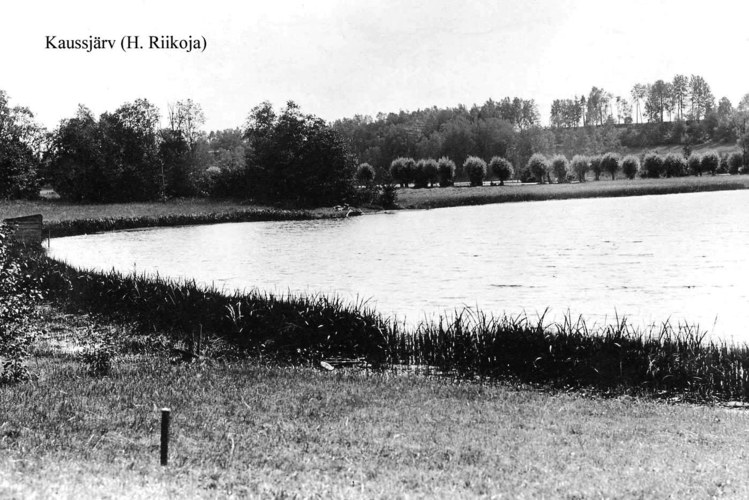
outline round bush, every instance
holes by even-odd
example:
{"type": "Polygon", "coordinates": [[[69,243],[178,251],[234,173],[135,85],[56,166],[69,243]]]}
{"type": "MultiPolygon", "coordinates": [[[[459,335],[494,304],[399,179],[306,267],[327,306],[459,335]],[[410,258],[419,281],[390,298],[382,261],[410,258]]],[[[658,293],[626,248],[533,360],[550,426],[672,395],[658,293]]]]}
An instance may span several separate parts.
{"type": "Polygon", "coordinates": [[[743,157],[742,153],[738,152],[734,152],[729,155],[727,162],[728,162],[728,170],[729,174],[734,175],[738,174],[743,165],[743,157]]]}
{"type": "MultiPolygon", "coordinates": [[[[640,169],[640,164],[639,160],[636,156],[632,155],[628,155],[622,160],[621,165],[622,171],[625,176],[629,179],[634,179],[640,169]]],[[[652,155],[660,162],[660,156],[656,155],[652,155]]],[[[646,162],[650,155],[646,155],[645,160],[646,162]]]]}
{"type": "Polygon", "coordinates": [[[709,173],[714,176],[720,165],[720,158],[716,151],[709,151],[702,155],[701,162],[701,168],[703,172],[709,173]]]}
{"type": "Polygon", "coordinates": [[[456,167],[455,163],[451,159],[447,157],[441,157],[438,161],[438,167],[439,183],[440,187],[452,186],[454,182],[456,167]]]}
{"type": "Polygon", "coordinates": [[[527,168],[539,184],[544,184],[544,178],[548,175],[549,169],[549,165],[547,160],[541,153],[537,153],[532,155],[527,164],[527,168]]]}
{"type": "Polygon", "coordinates": [[[390,167],[390,173],[392,178],[403,187],[407,187],[409,183],[413,182],[416,166],[415,162],[412,158],[400,157],[392,161],[390,167]]]}
{"type": "Polygon", "coordinates": [[[358,166],[356,173],[356,180],[359,184],[368,185],[372,184],[374,180],[375,176],[375,170],[369,163],[363,163],[358,166]]]}
{"type": "Polygon", "coordinates": [[[670,153],[666,155],[663,161],[663,167],[666,177],[679,177],[685,175],[687,167],[685,158],[680,154],[670,153]]]}
{"type": "Polygon", "coordinates": [[[607,172],[611,175],[612,180],[615,180],[616,174],[620,167],[620,158],[618,154],[611,152],[604,154],[601,160],[601,169],[607,172]]]}
{"type": "Polygon", "coordinates": [[[643,157],[643,176],[649,178],[660,178],[664,171],[664,161],[662,157],[656,153],[650,152],[643,157]]]}
{"type": "Polygon", "coordinates": [[[482,186],[484,178],[486,177],[487,169],[486,162],[481,158],[474,156],[470,156],[464,161],[463,167],[470,181],[470,186],[482,186]]]}
{"type": "Polygon", "coordinates": [[[552,172],[553,172],[558,183],[563,183],[567,182],[567,177],[569,169],[569,163],[567,159],[564,155],[555,155],[551,160],[550,164],[552,172]]]}
{"type": "Polygon", "coordinates": [[[702,175],[702,166],[701,157],[697,152],[692,152],[687,160],[687,167],[690,174],[695,175],[702,175]]]}
{"type": "Polygon", "coordinates": [[[422,159],[417,162],[415,170],[414,183],[416,188],[424,188],[433,185],[433,183],[437,181],[438,175],[438,163],[433,159],[422,159]]]}
{"type": "Polygon", "coordinates": [[[575,155],[572,159],[571,164],[571,168],[577,177],[580,182],[585,182],[585,176],[590,167],[590,160],[588,157],[581,155],[575,155]]]}
{"type": "Polygon", "coordinates": [[[495,156],[490,160],[489,166],[492,172],[500,182],[500,186],[504,185],[504,181],[507,180],[513,176],[514,172],[512,164],[506,159],[501,157],[495,156]]]}

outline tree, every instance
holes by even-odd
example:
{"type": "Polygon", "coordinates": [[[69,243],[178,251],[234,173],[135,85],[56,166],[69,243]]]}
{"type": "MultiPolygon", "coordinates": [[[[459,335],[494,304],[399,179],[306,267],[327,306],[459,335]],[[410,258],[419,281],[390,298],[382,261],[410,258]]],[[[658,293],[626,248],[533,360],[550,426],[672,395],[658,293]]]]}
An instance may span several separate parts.
{"type": "Polygon", "coordinates": [[[557,183],[566,183],[569,167],[569,163],[566,157],[562,155],[555,155],[551,160],[550,165],[553,172],[557,180],[557,183]]]}
{"type": "Polygon", "coordinates": [[[547,160],[542,154],[536,153],[530,157],[527,164],[527,168],[539,184],[544,184],[544,179],[548,174],[549,169],[549,165],[547,160]]]}
{"type": "Polygon", "coordinates": [[[249,143],[247,162],[249,177],[248,187],[250,195],[260,200],[276,202],[281,201],[303,206],[325,206],[348,201],[354,194],[354,178],[356,164],[342,137],[324,121],[316,116],[302,113],[299,106],[290,100],[277,116],[267,101],[252,109],[248,118],[245,135],[249,143]]]}
{"type": "Polygon", "coordinates": [[[590,158],[590,167],[591,171],[593,171],[596,181],[600,180],[600,176],[603,171],[602,156],[598,155],[590,158]]]}
{"type": "Polygon", "coordinates": [[[146,99],[137,99],[131,103],[125,103],[112,113],[103,113],[99,120],[103,166],[108,190],[103,201],[139,201],[152,200],[164,193],[165,181],[159,154],[157,126],[159,121],[159,110],[146,99]]]}
{"type": "Polygon", "coordinates": [[[689,95],[691,103],[691,117],[695,120],[699,122],[705,115],[709,111],[714,107],[714,98],[709,86],[702,76],[696,75],[691,75],[689,82],[689,95]]]}
{"type": "Polygon", "coordinates": [[[191,98],[184,101],[178,101],[168,106],[168,115],[169,129],[176,133],[178,133],[191,149],[193,148],[201,134],[200,128],[205,122],[205,116],[200,104],[193,102],[191,98]]]}
{"type": "Polygon", "coordinates": [[[677,114],[677,119],[682,121],[683,117],[684,103],[688,96],[689,88],[689,81],[687,76],[676,74],[672,82],[672,98],[675,110],[677,114]]]}
{"type": "Polygon", "coordinates": [[[729,174],[734,175],[738,174],[740,170],[743,165],[743,157],[742,153],[738,152],[732,152],[728,158],[729,174]]]}
{"type": "Polygon", "coordinates": [[[9,99],[6,93],[0,89],[0,198],[36,198],[39,193],[40,148],[42,137],[42,129],[33,120],[33,114],[25,107],[9,107],[9,99]]]}
{"type": "Polygon", "coordinates": [[[440,187],[445,187],[452,186],[454,182],[456,167],[455,163],[451,159],[447,157],[441,157],[438,161],[438,165],[439,183],[440,187]]]}
{"type": "Polygon", "coordinates": [[[697,152],[692,152],[687,160],[687,167],[689,172],[693,175],[697,175],[702,176],[702,166],[701,157],[697,152]]]}
{"type": "Polygon", "coordinates": [[[676,177],[683,176],[686,171],[686,160],[682,155],[674,153],[668,153],[663,161],[663,167],[666,177],[676,177]]]}
{"type": "Polygon", "coordinates": [[[636,156],[632,155],[628,155],[622,160],[621,165],[622,171],[625,176],[630,180],[635,178],[640,169],[640,161],[636,156]]]}
{"type": "MultiPolygon", "coordinates": [[[[649,178],[658,178],[662,175],[664,168],[664,161],[662,157],[656,153],[650,152],[644,156],[643,161],[643,167],[645,176],[649,178]]],[[[623,169],[624,171],[624,164],[623,169]]]]}
{"type": "Polygon", "coordinates": [[[631,94],[635,108],[635,114],[636,122],[639,123],[641,119],[641,104],[643,100],[647,94],[647,87],[642,84],[635,84],[631,90],[631,94]]]}
{"type": "Polygon", "coordinates": [[[575,155],[572,159],[571,164],[571,168],[573,172],[577,175],[579,182],[585,182],[585,178],[586,174],[590,167],[590,160],[587,156],[581,155],[575,155]]]}
{"type": "Polygon", "coordinates": [[[424,188],[428,186],[432,186],[438,179],[438,165],[436,160],[429,158],[431,159],[421,159],[416,164],[414,179],[414,188],[424,188]]]}
{"type": "Polygon", "coordinates": [[[670,108],[671,92],[671,88],[670,84],[666,84],[663,80],[657,80],[655,83],[647,87],[647,100],[645,104],[645,112],[651,122],[664,122],[664,113],[670,108]]]}
{"type": "Polygon", "coordinates": [[[703,154],[701,158],[701,168],[702,172],[707,172],[714,176],[720,164],[720,158],[717,152],[711,150],[703,154]]]}
{"type": "Polygon", "coordinates": [[[103,155],[101,149],[101,136],[97,121],[87,107],[79,105],[76,117],[62,121],[54,133],[50,153],[50,171],[52,185],[57,193],[64,199],[79,202],[102,202],[108,197],[110,180],[106,175],[103,155]]]}
{"type": "Polygon", "coordinates": [[[390,167],[390,176],[403,187],[408,187],[409,183],[414,182],[414,175],[416,168],[416,163],[412,158],[400,157],[392,161],[390,167]]]}
{"type": "Polygon", "coordinates": [[[500,186],[503,186],[505,181],[512,177],[514,170],[512,165],[507,159],[500,157],[495,156],[490,160],[489,166],[492,172],[500,181],[500,186]]]}
{"type": "Polygon", "coordinates": [[[463,168],[469,179],[471,186],[482,186],[487,172],[487,166],[484,160],[475,156],[469,156],[463,164],[463,168]]]}
{"type": "Polygon", "coordinates": [[[356,179],[359,184],[366,186],[370,186],[374,182],[375,176],[375,171],[373,167],[368,163],[361,163],[357,168],[356,175],[356,179]]]}
{"type": "Polygon", "coordinates": [[[618,154],[609,152],[604,155],[601,160],[601,167],[604,171],[608,172],[611,176],[612,180],[615,180],[617,171],[619,170],[620,165],[619,163],[620,159],[618,154]]]}

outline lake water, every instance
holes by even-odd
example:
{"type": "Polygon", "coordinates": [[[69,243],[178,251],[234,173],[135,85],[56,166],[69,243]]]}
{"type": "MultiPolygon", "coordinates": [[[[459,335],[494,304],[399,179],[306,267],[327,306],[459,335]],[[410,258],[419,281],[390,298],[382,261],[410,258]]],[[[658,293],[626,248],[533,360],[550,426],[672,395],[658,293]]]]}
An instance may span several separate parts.
{"type": "Polygon", "coordinates": [[[176,278],[188,278],[227,289],[259,289],[272,292],[334,293],[349,301],[364,300],[382,312],[412,322],[469,305],[491,313],[526,314],[534,319],[549,306],[548,319],[558,320],[569,311],[574,316],[582,314],[589,324],[611,322],[618,313],[637,325],[688,322],[726,339],[749,342],[749,191],[727,192],[516,203],[400,212],[334,220],[242,223],[128,231],[52,239],[50,255],[79,267],[153,273],[176,278]]]}

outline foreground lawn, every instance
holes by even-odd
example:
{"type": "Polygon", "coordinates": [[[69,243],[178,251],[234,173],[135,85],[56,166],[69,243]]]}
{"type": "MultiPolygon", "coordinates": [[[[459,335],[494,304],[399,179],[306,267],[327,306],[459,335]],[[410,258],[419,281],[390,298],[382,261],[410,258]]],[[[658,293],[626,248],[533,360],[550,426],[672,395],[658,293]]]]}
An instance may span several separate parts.
{"type": "Polygon", "coordinates": [[[30,366],[39,378],[31,382],[0,387],[0,497],[92,497],[125,498],[237,496],[355,498],[434,497],[563,498],[744,497],[748,495],[749,415],[739,410],[626,398],[599,399],[577,394],[551,393],[504,384],[489,385],[412,375],[355,371],[323,371],[308,367],[280,367],[254,360],[171,364],[164,356],[119,353],[111,375],[91,376],[76,352],[112,326],[95,326],[85,316],[47,319],[48,340],[38,342],[30,366]],[[173,417],[169,467],[159,467],[159,410],[170,406],[173,417]]]}
{"type": "Polygon", "coordinates": [[[517,184],[509,183],[505,186],[459,187],[420,189],[398,189],[398,203],[405,208],[436,208],[440,207],[510,202],[537,201],[552,199],[562,199],[629,196],[668,194],[686,192],[737,189],[745,189],[749,187],[749,176],[743,175],[735,176],[720,175],[712,176],[628,180],[624,179],[593,181],[582,183],[554,184],[517,184]]]}

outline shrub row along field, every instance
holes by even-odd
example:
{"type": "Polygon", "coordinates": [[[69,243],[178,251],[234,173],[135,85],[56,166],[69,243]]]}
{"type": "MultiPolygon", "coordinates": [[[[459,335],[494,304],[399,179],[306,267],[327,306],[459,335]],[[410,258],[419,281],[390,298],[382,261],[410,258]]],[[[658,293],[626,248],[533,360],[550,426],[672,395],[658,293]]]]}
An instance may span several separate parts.
{"type": "MultiPolygon", "coordinates": [[[[518,173],[518,179],[522,182],[552,183],[552,174],[557,183],[567,183],[576,179],[580,183],[588,181],[588,172],[592,172],[595,181],[599,181],[604,172],[614,181],[619,173],[631,180],[638,176],[643,178],[680,177],[689,175],[700,176],[704,174],[728,173],[732,175],[749,173],[749,166],[744,165],[742,153],[736,152],[722,156],[713,150],[700,154],[693,151],[688,157],[672,152],[664,156],[654,152],[648,152],[641,155],[628,155],[622,158],[619,154],[611,152],[595,156],[575,155],[571,161],[559,154],[549,158],[539,153],[532,155],[525,166],[518,173]]],[[[455,185],[457,166],[450,158],[415,160],[411,158],[399,157],[391,163],[389,172],[392,179],[403,188],[413,184],[414,188],[433,187],[437,182],[441,188],[455,185]]],[[[490,176],[499,180],[500,187],[515,174],[515,169],[510,161],[505,158],[497,156],[492,157],[488,164],[481,157],[469,156],[462,165],[462,172],[468,179],[471,187],[480,186],[490,176]]],[[[374,175],[370,164],[362,164],[356,179],[362,179],[361,174],[366,171],[367,178],[374,175]]]]}
{"type": "Polygon", "coordinates": [[[463,377],[487,377],[566,387],[586,387],[605,392],[635,392],[675,395],[702,400],[746,399],[749,395],[749,349],[705,341],[696,329],[666,325],[659,331],[642,333],[627,326],[626,321],[590,331],[582,321],[567,321],[562,324],[545,325],[522,318],[495,318],[464,310],[453,317],[423,322],[411,330],[358,304],[352,305],[324,297],[278,297],[258,292],[228,295],[187,283],[151,277],[79,271],[39,255],[30,260],[28,274],[37,277],[50,299],[72,309],[103,315],[116,320],[136,322],[143,333],[161,331],[185,341],[206,335],[222,337],[246,353],[291,362],[306,362],[332,358],[360,359],[372,366],[416,365],[463,377]]]}
{"type": "Polygon", "coordinates": [[[716,176],[626,180],[575,183],[532,185],[516,185],[504,187],[488,186],[470,188],[464,187],[450,187],[442,189],[398,189],[399,204],[406,208],[430,208],[497,203],[605,197],[615,197],[651,195],[745,189],[749,186],[749,177],[716,176]]]}

